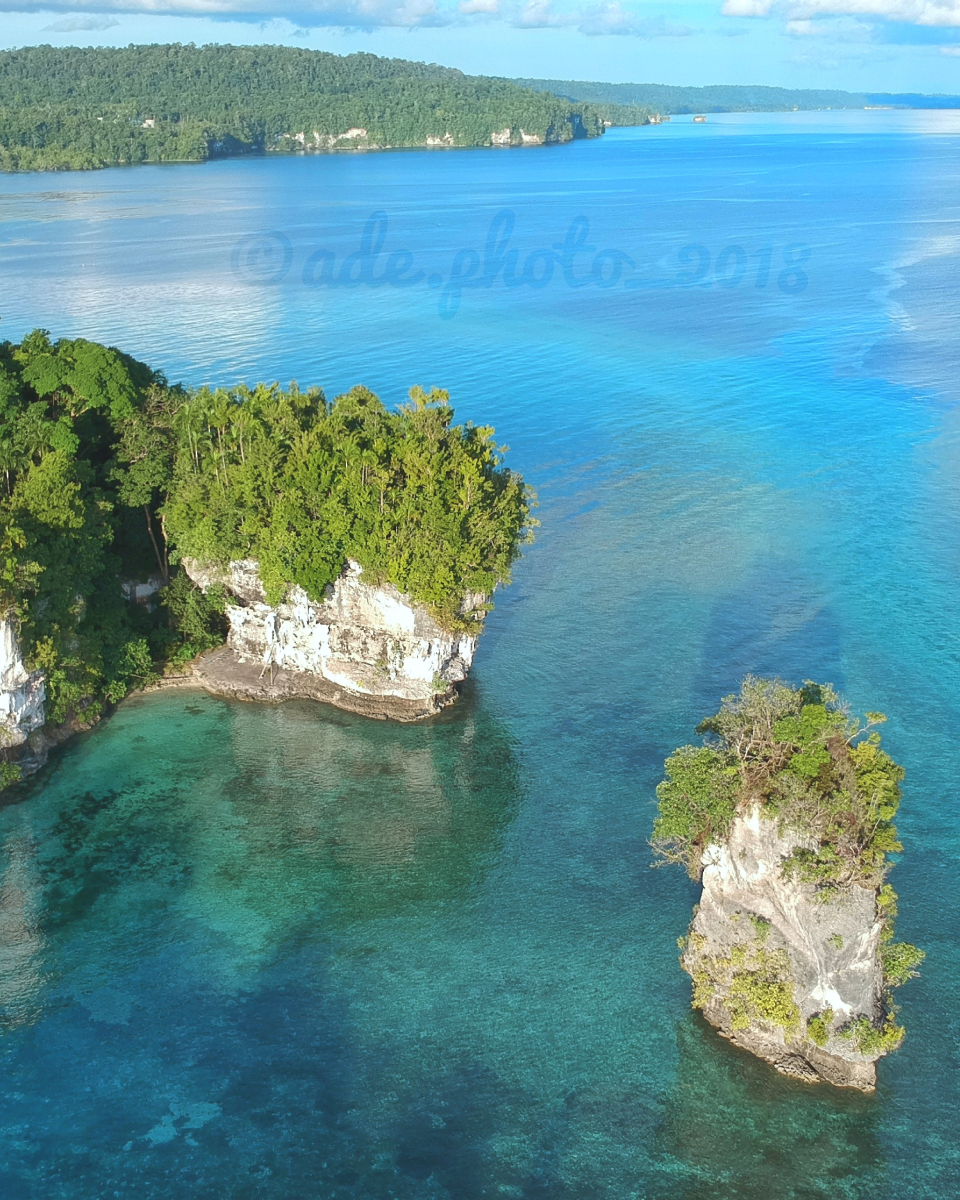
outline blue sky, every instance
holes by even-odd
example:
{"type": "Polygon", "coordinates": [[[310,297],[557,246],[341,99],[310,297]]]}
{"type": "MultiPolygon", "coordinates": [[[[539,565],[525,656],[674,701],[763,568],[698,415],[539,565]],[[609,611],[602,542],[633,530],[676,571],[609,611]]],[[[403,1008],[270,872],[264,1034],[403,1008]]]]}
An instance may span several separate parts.
{"type": "Polygon", "coordinates": [[[174,41],[290,44],[348,54],[356,50],[441,63],[480,73],[677,84],[760,83],[794,87],[832,87],[857,90],[960,93],[960,0],[713,0],[704,4],[677,0],[85,0],[80,4],[67,0],[0,0],[0,46],[9,48],[37,43],[110,45],[174,41]]]}

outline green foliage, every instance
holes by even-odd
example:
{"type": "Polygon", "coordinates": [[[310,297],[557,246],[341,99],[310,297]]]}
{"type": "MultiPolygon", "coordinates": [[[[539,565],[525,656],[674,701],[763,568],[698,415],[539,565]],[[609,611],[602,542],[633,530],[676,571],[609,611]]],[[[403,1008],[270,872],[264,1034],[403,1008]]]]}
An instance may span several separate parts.
{"type": "Polygon", "coordinates": [[[36,331],[17,346],[0,343],[0,612],[15,619],[28,664],[46,671],[47,716],[57,723],[74,714],[88,720],[98,716],[103,704],[124,693],[134,681],[149,674],[142,637],[120,594],[118,575],[123,567],[115,545],[116,496],[110,478],[119,428],[131,419],[145,387],[162,385],[159,377],[118,351],[81,340],[52,343],[45,331],[36,331]]]}
{"type": "Polygon", "coordinates": [[[716,994],[716,989],[713,979],[708,971],[703,968],[693,971],[693,987],[691,1003],[692,1007],[701,1010],[705,1009],[716,994]]]}
{"type": "Polygon", "coordinates": [[[19,765],[15,763],[0,760],[0,791],[20,781],[22,773],[19,765]]]}
{"type": "Polygon", "coordinates": [[[898,913],[898,896],[891,884],[885,882],[877,891],[877,909],[878,915],[883,923],[881,934],[881,942],[886,943],[892,941],[894,923],[898,913]]]}
{"type": "Polygon", "coordinates": [[[716,85],[693,87],[655,84],[613,83],[548,79],[516,79],[515,83],[579,101],[594,104],[606,115],[612,107],[643,108],[661,113],[680,114],[752,111],[766,112],[827,109],[862,109],[868,105],[905,103],[919,98],[893,95],[872,95],[825,89],[790,89],[766,86],[716,85]]]}
{"type": "Polygon", "coordinates": [[[349,559],[359,561],[369,581],[387,581],[428,607],[447,628],[467,628],[475,618],[463,612],[464,602],[507,581],[520,544],[528,537],[530,498],[520,478],[504,467],[490,427],[454,426],[446,392],[412,389],[410,404],[391,414],[371,392],[358,387],[328,405],[321,392],[261,386],[229,392],[202,390],[184,402],[176,414],[178,441],[171,489],[163,510],[169,534],[181,554],[217,565],[241,558],[256,558],[270,602],[278,602],[292,583],[318,601],[349,559]]]}
{"type": "Polygon", "coordinates": [[[725,698],[719,712],[701,723],[697,731],[710,739],[704,747],[683,747],[667,762],[667,781],[658,788],[660,816],[654,830],[653,846],[671,857],[686,849],[684,860],[695,874],[692,850],[714,835],[716,823],[705,818],[701,795],[711,795],[728,776],[736,783],[724,810],[727,827],[734,814],[756,804],[766,816],[816,842],[815,847],[798,847],[783,864],[784,875],[817,885],[823,901],[853,882],[879,885],[889,865],[888,855],[901,849],[893,822],[898,807],[903,770],[883,751],[873,726],[885,720],[882,714],[870,713],[865,724],[850,718],[831,686],[809,683],[797,689],[781,681],[746,678],[739,693],[725,698]],[[672,764],[689,762],[700,765],[699,790],[677,788],[671,784],[672,764]],[[675,845],[660,829],[667,818],[666,832],[676,830],[681,840],[675,845]]]}
{"type": "Polygon", "coordinates": [[[758,943],[764,945],[770,933],[771,923],[764,918],[754,914],[750,914],[749,918],[755,930],[755,937],[758,943]]]}
{"type": "Polygon", "coordinates": [[[821,703],[803,704],[798,714],[784,717],[774,725],[774,735],[781,742],[795,747],[785,769],[804,779],[816,779],[824,768],[830,765],[830,752],[826,745],[829,740],[843,732],[846,722],[843,714],[821,703]]]}
{"type": "Polygon", "coordinates": [[[925,952],[910,943],[895,943],[889,942],[882,947],[881,958],[885,983],[887,987],[900,986],[919,974],[916,969],[925,958],[925,952]]]}
{"type": "Polygon", "coordinates": [[[225,641],[227,626],[225,615],[226,599],[222,587],[212,587],[205,593],[195,586],[184,572],[178,572],[167,587],[160,594],[169,614],[171,631],[175,634],[167,656],[172,665],[181,665],[225,641]]]}
{"type": "Polygon", "coordinates": [[[684,863],[691,877],[699,877],[701,857],[706,846],[725,837],[735,815],[739,789],[738,773],[730,756],[715,748],[686,746],[681,748],[665,762],[667,778],[657,786],[658,816],[654,825],[652,844],[667,861],[684,863]]]}
{"type": "Polygon", "coordinates": [[[842,949],[844,945],[843,937],[839,934],[834,933],[828,940],[831,946],[838,951],[842,949]]]}
{"type": "Polygon", "coordinates": [[[732,1027],[736,1030],[745,1029],[758,1019],[792,1032],[800,1025],[800,1011],[793,997],[794,990],[786,952],[782,950],[771,952],[756,950],[743,968],[734,971],[725,1003],[731,1014],[732,1027]]]}
{"type": "Polygon", "coordinates": [[[865,1016],[861,1016],[849,1022],[838,1032],[838,1036],[847,1040],[854,1040],[860,1053],[869,1056],[886,1054],[898,1048],[904,1037],[904,1029],[896,1024],[892,1012],[886,1016],[881,1026],[875,1025],[865,1016]]]}
{"type": "Polygon", "coordinates": [[[0,170],[81,169],[146,162],[203,161],[212,157],[269,151],[302,152],[305,146],[419,146],[436,137],[460,146],[490,145],[492,132],[510,127],[512,142],[521,142],[521,130],[552,142],[602,134],[603,122],[595,107],[518,86],[508,80],[465,75],[459,70],[360,53],[344,57],[294,47],[173,44],[112,48],[39,46],[0,53],[0,170]],[[341,139],[351,128],[366,130],[364,138],[341,139]]]}
{"type": "Polygon", "coordinates": [[[741,942],[732,947],[729,956],[699,956],[697,951],[689,967],[694,981],[692,1007],[703,1009],[713,1000],[720,999],[729,1013],[733,1030],[745,1030],[758,1020],[783,1028],[789,1034],[799,1027],[801,1013],[794,999],[794,987],[787,953],[783,950],[769,951],[755,943],[741,942]]]}
{"type": "Polygon", "coordinates": [[[818,1047],[825,1047],[830,1037],[834,1015],[832,1009],[827,1008],[807,1020],[807,1035],[818,1047]]]}

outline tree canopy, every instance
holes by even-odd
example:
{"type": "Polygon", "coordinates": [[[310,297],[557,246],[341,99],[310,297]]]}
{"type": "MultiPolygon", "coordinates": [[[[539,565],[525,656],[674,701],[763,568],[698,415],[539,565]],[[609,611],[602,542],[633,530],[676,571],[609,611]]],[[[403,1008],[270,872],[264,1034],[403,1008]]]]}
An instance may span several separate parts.
{"type": "Polygon", "coordinates": [[[0,53],[0,170],[83,169],[142,162],[199,161],[215,156],[322,148],[423,146],[433,141],[458,146],[490,145],[493,132],[508,129],[512,143],[523,141],[522,131],[548,142],[602,134],[604,125],[594,107],[518,86],[508,80],[466,75],[455,69],[362,53],[343,56],[293,47],[172,44],[115,48],[38,46],[0,53]]]}
{"type": "Polygon", "coordinates": [[[644,120],[631,116],[644,110],[670,114],[679,114],[756,111],[760,112],[837,109],[860,109],[873,106],[915,108],[960,108],[959,96],[876,93],[856,93],[831,89],[796,89],[751,85],[678,86],[674,85],[547,79],[514,79],[521,86],[549,92],[576,102],[585,102],[597,106],[603,116],[617,124],[643,124],[644,120]]]}
{"type": "Polygon", "coordinates": [[[893,821],[899,805],[903,769],[881,749],[875,726],[885,721],[883,714],[869,712],[863,722],[851,717],[831,686],[808,682],[798,689],[779,681],[747,677],[738,693],[725,697],[719,712],[701,722],[696,732],[706,735],[704,745],[680,747],[665,763],[666,778],[658,787],[659,814],[654,827],[653,845],[668,859],[684,863],[694,878],[701,873],[701,857],[708,844],[723,841],[735,817],[757,804],[762,814],[803,835],[815,848],[795,850],[783,865],[784,872],[816,885],[826,895],[853,882],[879,886],[888,868],[888,855],[901,849],[893,821]]]}
{"type": "Polygon", "coordinates": [[[413,388],[410,404],[391,414],[374,394],[359,387],[327,404],[321,392],[261,385],[254,389],[202,390],[188,399],[177,412],[173,479],[164,509],[169,535],[182,554],[218,563],[241,558],[257,558],[269,597],[276,602],[293,582],[318,601],[350,557],[362,565],[366,579],[388,581],[429,607],[440,622],[451,627],[462,623],[460,608],[468,594],[489,594],[506,579],[530,524],[528,493],[519,477],[504,467],[490,427],[455,426],[447,393],[413,388]]]}

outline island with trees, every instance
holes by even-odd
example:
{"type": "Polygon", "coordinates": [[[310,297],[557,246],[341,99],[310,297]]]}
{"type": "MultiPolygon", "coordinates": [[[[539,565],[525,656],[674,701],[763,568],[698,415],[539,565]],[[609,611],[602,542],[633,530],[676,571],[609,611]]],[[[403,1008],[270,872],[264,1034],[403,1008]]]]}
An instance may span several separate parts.
{"type": "Polygon", "coordinates": [[[902,850],[894,824],[904,772],[881,747],[876,727],[885,717],[869,712],[864,722],[854,719],[830,686],[807,683],[798,689],[776,680],[746,678],[739,693],[726,697],[719,712],[701,723],[702,744],[681,747],[666,761],[666,778],[658,787],[659,810],[652,843],[666,861],[681,863],[702,885],[702,894],[687,935],[680,939],[682,966],[693,978],[693,1005],[726,1037],[789,1075],[867,1090],[875,1088],[877,1059],[898,1047],[904,1037],[891,991],[913,976],[924,955],[916,946],[893,940],[898,897],[887,879],[892,855],[902,850]]]}
{"type": "Polygon", "coordinates": [[[702,113],[849,110],[872,108],[946,109],[960,107],[960,96],[882,93],[856,93],[832,89],[793,89],[769,86],[743,85],[682,86],[646,83],[614,83],[595,81],[519,78],[512,81],[520,86],[549,93],[575,102],[592,104],[612,125],[632,125],[656,122],[658,113],[666,116],[702,113]]]}
{"type": "Polygon", "coordinates": [[[90,724],[131,691],[189,672],[191,662],[204,655],[195,681],[222,694],[277,700],[296,695],[313,696],[371,716],[419,719],[452,701],[466,672],[495,587],[507,582],[521,545],[530,537],[532,495],[517,474],[505,467],[491,427],[455,424],[447,394],[412,389],[410,403],[391,413],[371,392],[359,387],[329,402],[320,390],[275,385],[187,390],[117,350],[81,339],[54,341],[38,330],[18,344],[0,343],[0,770],[7,784],[42,762],[52,742],[90,724]]]}
{"type": "Polygon", "coordinates": [[[0,169],[10,171],[95,168],[142,163],[204,160],[235,155],[399,148],[539,145],[602,135],[605,121],[596,106],[567,100],[502,79],[467,75],[456,69],[363,53],[342,56],[293,47],[172,44],[116,48],[39,46],[0,52],[0,169]]]}

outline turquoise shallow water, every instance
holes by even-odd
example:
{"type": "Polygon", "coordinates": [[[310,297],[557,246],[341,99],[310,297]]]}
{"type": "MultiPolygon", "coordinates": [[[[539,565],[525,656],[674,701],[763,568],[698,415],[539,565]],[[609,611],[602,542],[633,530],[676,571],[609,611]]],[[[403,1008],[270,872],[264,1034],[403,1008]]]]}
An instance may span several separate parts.
{"type": "Polygon", "coordinates": [[[959,1193],[957,778],[960,472],[957,407],[960,129],[951,117],[872,113],[739,118],[613,133],[599,142],[531,152],[396,153],[1,179],[0,252],[5,337],[38,325],[115,342],[190,383],[270,377],[340,389],[361,381],[396,403],[412,383],[449,387],[460,416],[495,424],[515,464],[539,490],[542,527],[489,621],[464,703],[430,724],[395,728],[308,705],[258,709],[185,693],[133,699],[0,810],[0,1182],[5,1198],[196,1197],[614,1200],[951,1197],[959,1193]],[[900,932],[929,951],[922,977],[900,995],[909,1036],[870,1098],[791,1083],[722,1043],[694,1016],[675,952],[696,892],[679,872],[650,870],[647,843],[662,758],[747,670],[831,679],[859,706],[888,711],[887,745],[906,766],[900,932]]]}

